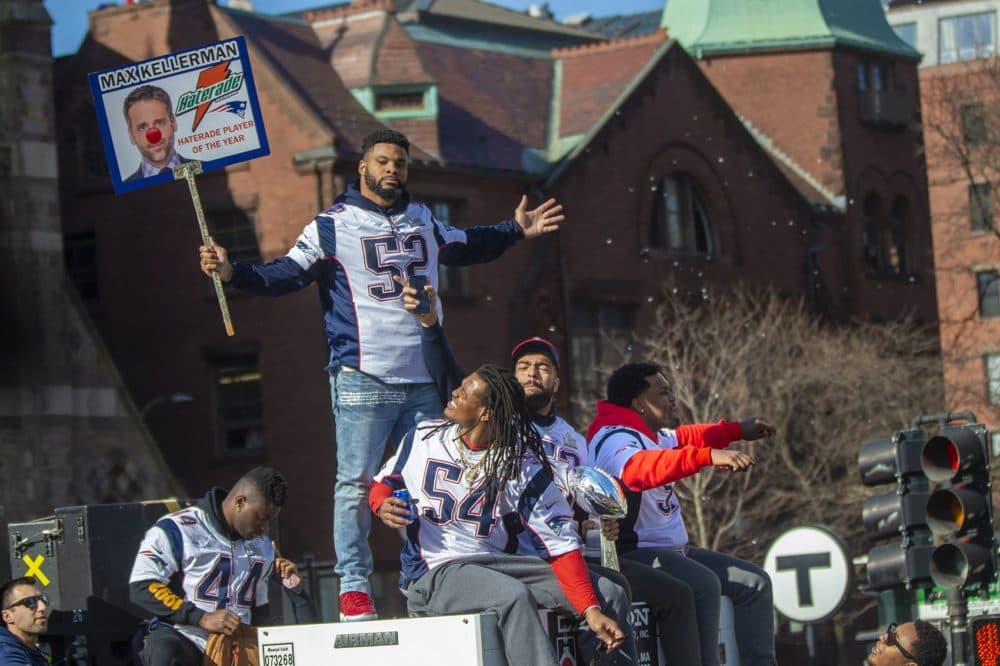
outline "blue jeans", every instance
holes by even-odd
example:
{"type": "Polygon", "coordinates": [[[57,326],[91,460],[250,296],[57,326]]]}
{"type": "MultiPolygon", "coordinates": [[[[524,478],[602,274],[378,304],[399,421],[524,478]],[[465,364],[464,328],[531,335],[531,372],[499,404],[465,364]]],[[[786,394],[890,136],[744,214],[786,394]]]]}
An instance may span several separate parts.
{"type": "Polygon", "coordinates": [[[737,645],[742,666],[771,666],[775,664],[774,621],[771,581],[767,573],[760,567],[730,555],[701,548],[690,547],[684,552],[667,549],[641,548],[625,553],[626,557],[663,570],[688,584],[694,593],[703,666],[716,666],[720,663],[718,647],[721,595],[729,597],[733,603],[737,645]]]}
{"type": "Polygon", "coordinates": [[[376,472],[385,452],[387,440],[394,448],[408,431],[420,421],[441,416],[441,400],[433,383],[388,384],[362,372],[337,368],[330,372],[331,392],[336,439],[337,476],[334,497],[334,548],[336,557],[335,574],[340,576],[340,593],[355,591],[370,593],[369,577],[373,569],[373,562],[368,540],[372,515],[366,499],[376,472]]]}

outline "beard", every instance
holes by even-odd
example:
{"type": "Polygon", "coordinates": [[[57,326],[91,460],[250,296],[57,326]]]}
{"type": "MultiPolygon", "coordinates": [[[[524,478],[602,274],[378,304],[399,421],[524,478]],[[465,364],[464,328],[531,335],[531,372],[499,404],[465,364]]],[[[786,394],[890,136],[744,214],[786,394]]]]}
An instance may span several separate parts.
{"type": "Polygon", "coordinates": [[[554,395],[554,392],[542,389],[540,392],[528,395],[526,395],[526,405],[530,412],[538,412],[550,404],[554,395]]]}
{"type": "Polygon", "coordinates": [[[364,180],[367,187],[378,196],[388,201],[394,201],[398,199],[405,187],[405,183],[401,179],[398,187],[383,187],[377,179],[367,171],[364,176],[364,180]]]}

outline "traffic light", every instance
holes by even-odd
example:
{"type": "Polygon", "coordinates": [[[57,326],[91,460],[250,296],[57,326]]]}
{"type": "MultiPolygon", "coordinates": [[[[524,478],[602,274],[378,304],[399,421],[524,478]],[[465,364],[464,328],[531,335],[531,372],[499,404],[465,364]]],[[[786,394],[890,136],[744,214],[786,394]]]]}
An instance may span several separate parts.
{"type": "Polygon", "coordinates": [[[927,524],[933,534],[946,540],[933,550],[930,565],[930,574],[937,587],[954,588],[970,584],[988,583],[995,577],[997,569],[989,463],[990,454],[985,426],[977,423],[962,425],[947,425],[939,433],[927,440],[922,449],[921,464],[924,473],[931,482],[942,484],[928,498],[926,513],[927,524]]]}
{"type": "Polygon", "coordinates": [[[865,486],[878,486],[889,483],[895,484],[885,492],[869,496],[864,502],[863,521],[868,539],[874,541],[892,538],[891,542],[874,546],[868,554],[867,572],[869,587],[875,590],[885,590],[900,586],[910,587],[930,581],[930,560],[934,548],[926,517],[927,502],[930,496],[928,480],[922,467],[922,453],[926,435],[920,429],[897,432],[892,438],[881,438],[864,443],[860,448],[858,461],[862,482],[865,486]]]}
{"type": "Polygon", "coordinates": [[[972,644],[971,657],[973,666],[996,666],[1000,661],[1000,616],[985,616],[976,618],[971,621],[970,634],[972,644]]]}

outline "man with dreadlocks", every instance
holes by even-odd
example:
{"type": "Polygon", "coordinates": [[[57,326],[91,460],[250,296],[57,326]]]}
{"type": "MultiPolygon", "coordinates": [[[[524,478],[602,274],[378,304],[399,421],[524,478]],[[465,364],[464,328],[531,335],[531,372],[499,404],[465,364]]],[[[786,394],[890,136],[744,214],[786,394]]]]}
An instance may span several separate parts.
{"type": "Polygon", "coordinates": [[[424,421],[408,434],[376,477],[370,496],[371,507],[388,527],[406,527],[400,583],[412,615],[433,615],[491,611],[496,612],[509,664],[557,665],[554,652],[537,614],[538,606],[582,616],[591,631],[613,654],[614,663],[637,663],[633,642],[627,637],[629,601],[623,589],[602,586],[596,594],[581,553],[570,508],[555,484],[537,432],[533,427],[522,388],[509,370],[486,364],[464,379],[444,408],[445,420],[424,421]],[[505,555],[508,531],[501,516],[516,512],[532,536],[539,557],[505,555]],[[390,493],[405,487],[419,508],[417,520],[409,522],[409,508],[390,493]]]}

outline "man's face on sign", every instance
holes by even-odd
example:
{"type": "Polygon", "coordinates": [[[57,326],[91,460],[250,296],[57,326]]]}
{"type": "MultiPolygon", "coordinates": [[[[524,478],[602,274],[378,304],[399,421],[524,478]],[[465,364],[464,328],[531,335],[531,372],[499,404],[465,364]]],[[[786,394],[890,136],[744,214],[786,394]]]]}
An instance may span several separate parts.
{"type": "Polygon", "coordinates": [[[176,118],[162,101],[151,99],[136,101],[127,111],[130,140],[137,148],[145,161],[156,168],[165,168],[174,154],[174,135],[176,131],[176,118]]]}

